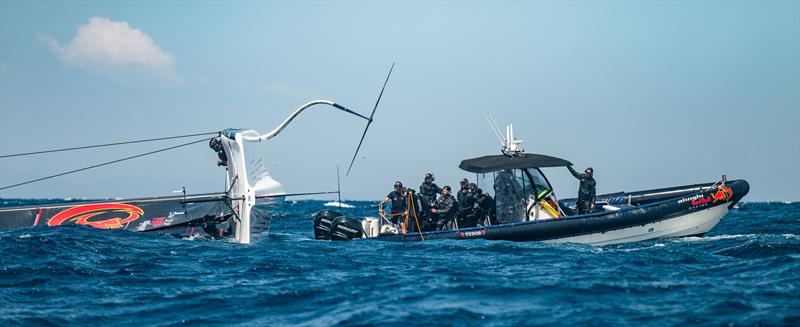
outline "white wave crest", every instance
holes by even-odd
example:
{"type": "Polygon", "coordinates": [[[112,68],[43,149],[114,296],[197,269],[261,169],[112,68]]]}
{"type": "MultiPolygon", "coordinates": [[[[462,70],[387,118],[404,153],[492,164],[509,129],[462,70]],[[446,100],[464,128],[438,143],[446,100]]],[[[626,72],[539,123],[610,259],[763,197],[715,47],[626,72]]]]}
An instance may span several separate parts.
{"type": "Polygon", "coordinates": [[[687,237],[676,239],[675,238],[674,242],[688,242],[707,241],[711,241],[728,239],[743,238],[751,238],[757,236],[754,234],[740,234],[728,235],[722,234],[724,235],[720,235],[701,237],[687,237]]]}
{"type": "Polygon", "coordinates": [[[324,206],[331,207],[352,208],[355,208],[355,206],[345,203],[337,201],[332,201],[324,204],[324,206]]]}

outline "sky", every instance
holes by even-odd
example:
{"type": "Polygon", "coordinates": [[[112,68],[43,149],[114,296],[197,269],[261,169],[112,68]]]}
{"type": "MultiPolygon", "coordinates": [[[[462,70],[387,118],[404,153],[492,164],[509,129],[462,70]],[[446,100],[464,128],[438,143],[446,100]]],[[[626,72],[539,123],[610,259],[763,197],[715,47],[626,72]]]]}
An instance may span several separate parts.
{"type": "MultiPolygon", "coordinates": [[[[491,112],[502,127],[511,122],[526,151],[564,157],[580,169],[593,166],[599,193],[640,190],[716,181],[725,173],[729,179],[746,179],[752,187],[745,201],[800,201],[800,1],[648,2],[326,2],[45,2],[0,0],[0,155],[57,148],[215,131],[231,127],[269,131],[297,107],[314,99],[331,99],[366,115],[371,111],[391,63],[397,63],[351,175],[342,179],[343,199],[381,200],[397,179],[416,189],[427,172],[434,173],[439,186],[475,176],[457,169],[462,159],[499,153],[500,145],[481,112],[491,112]]],[[[168,195],[184,186],[191,193],[224,191],[224,169],[216,166],[216,156],[205,144],[200,144],[2,191],[1,198],[100,198],[168,195]]],[[[292,193],[336,190],[336,165],[345,171],[366,123],[355,117],[322,107],[306,111],[276,139],[246,146],[249,159],[263,158],[271,174],[292,193]]],[[[186,139],[35,156],[0,159],[0,187],[190,141],[186,139]]],[[[544,170],[560,197],[575,197],[578,183],[563,167],[544,170]]]]}

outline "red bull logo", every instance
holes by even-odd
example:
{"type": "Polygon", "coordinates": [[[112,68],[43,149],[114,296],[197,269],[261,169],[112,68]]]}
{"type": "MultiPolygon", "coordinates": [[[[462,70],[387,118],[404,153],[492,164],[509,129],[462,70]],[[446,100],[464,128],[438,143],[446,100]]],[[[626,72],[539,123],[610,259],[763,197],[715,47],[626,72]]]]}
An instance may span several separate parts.
{"type": "Polygon", "coordinates": [[[719,201],[725,202],[729,200],[733,196],[733,192],[731,188],[727,186],[722,186],[718,188],[716,192],[712,195],[713,201],[715,203],[719,201]]]}
{"type": "Polygon", "coordinates": [[[114,229],[123,228],[127,223],[132,222],[141,217],[144,213],[142,209],[133,205],[117,203],[104,203],[100,204],[92,204],[76,206],[65,210],[58,213],[48,220],[47,226],[60,226],[66,223],[71,223],[81,225],[86,225],[102,229],[114,229]]]}

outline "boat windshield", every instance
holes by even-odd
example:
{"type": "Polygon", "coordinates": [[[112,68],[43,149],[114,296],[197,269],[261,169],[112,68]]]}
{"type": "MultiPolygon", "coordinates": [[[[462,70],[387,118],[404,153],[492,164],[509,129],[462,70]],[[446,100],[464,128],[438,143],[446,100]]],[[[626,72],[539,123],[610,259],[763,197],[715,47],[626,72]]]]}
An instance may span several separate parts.
{"type": "Polygon", "coordinates": [[[506,223],[522,221],[526,220],[528,202],[538,200],[548,195],[552,190],[550,185],[539,169],[533,168],[529,169],[510,169],[499,171],[494,174],[494,185],[497,219],[501,223],[506,223]]]}
{"type": "Polygon", "coordinates": [[[533,186],[535,195],[537,200],[541,199],[546,196],[552,192],[552,188],[548,181],[544,176],[541,171],[537,168],[530,169],[525,170],[529,175],[533,182],[533,186]]]}

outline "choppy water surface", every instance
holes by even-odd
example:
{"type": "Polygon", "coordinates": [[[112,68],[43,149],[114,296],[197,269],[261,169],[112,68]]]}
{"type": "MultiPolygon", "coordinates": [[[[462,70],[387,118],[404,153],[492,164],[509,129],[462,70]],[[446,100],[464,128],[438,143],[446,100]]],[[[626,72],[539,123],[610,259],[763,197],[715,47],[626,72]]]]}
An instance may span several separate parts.
{"type": "MultiPolygon", "coordinates": [[[[0,325],[217,325],[576,325],[722,325],[800,325],[800,204],[754,203],[740,205],[706,237],[652,241],[603,247],[568,244],[520,243],[476,240],[462,241],[445,240],[416,243],[391,243],[368,240],[348,242],[314,241],[310,215],[324,208],[324,201],[299,201],[277,208],[269,239],[247,247],[218,241],[188,240],[122,231],[103,231],[80,227],[34,228],[0,231],[0,325]]],[[[356,207],[340,209],[350,216],[374,215],[374,206],[366,202],[349,202],[356,207]]]]}

